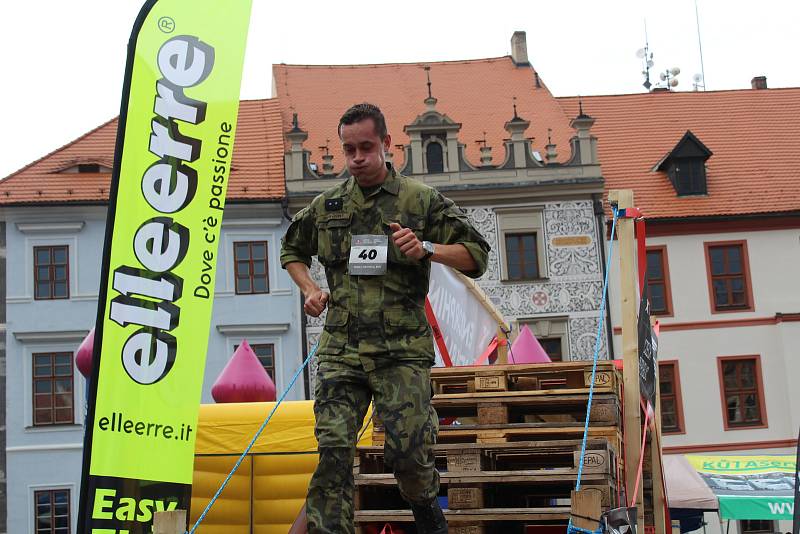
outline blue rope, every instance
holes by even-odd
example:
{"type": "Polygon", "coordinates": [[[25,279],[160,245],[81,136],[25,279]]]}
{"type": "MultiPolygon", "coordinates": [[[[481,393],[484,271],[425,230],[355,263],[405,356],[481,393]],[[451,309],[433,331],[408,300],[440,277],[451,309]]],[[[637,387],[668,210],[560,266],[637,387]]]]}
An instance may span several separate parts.
{"type": "Polygon", "coordinates": [[[581,452],[576,485],[576,491],[580,490],[588,433],[591,407],[592,405],[596,371],[599,352],[602,337],[602,326],[604,322],[604,317],[606,302],[608,282],[611,260],[613,253],[615,231],[618,215],[618,211],[616,206],[612,206],[613,216],[610,239],[609,254],[607,260],[602,294],[602,298],[593,358],[593,363],[588,402],[587,406],[581,452]]]}
{"type": "Polygon", "coordinates": [[[275,413],[278,407],[286,397],[304,368],[306,367],[317,351],[318,344],[315,345],[310,353],[296,372],[290,382],[288,386],[282,394],[269,414],[255,434],[251,441],[221,485],[196,522],[188,534],[194,534],[198,527],[218,498],[244,459],[248,454],[263,431],[275,413]]]}

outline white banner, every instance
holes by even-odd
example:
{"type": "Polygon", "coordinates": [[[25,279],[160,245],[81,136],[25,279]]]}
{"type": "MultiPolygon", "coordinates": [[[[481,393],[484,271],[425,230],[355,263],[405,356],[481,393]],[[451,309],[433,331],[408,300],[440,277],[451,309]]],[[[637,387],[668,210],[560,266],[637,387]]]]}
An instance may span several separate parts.
{"type": "MultiPolygon", "coordinates": [[[[437,263],[432,263],[430,283],[428,297],[452,361],[453,365],[471,365],[484,351],[497,332],[498,322],[452,269],[437,263]]],[[[438,348],[434,342],[437,366],[443,365],[438,348]]]]}

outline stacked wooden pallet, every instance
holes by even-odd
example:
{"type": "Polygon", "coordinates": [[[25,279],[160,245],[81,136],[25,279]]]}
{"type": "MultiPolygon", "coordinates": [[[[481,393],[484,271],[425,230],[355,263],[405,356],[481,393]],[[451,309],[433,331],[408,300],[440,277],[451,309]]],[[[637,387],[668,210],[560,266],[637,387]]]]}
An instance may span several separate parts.
{"type": "MultiPolygon", "coordinates": [[[[436,368],[432,373],[433,402],[440,419],[439,439],[435,451],[442,487],[442,496],[447,495],[446,513],[452,534],[472,534],[546,532],[547,528],[563,529],[569,519],[570,497],[577,476],[591,374],[591,362],[560,362],[550,364],[436,368]]],[[[581,487],[599,491],[604,508],[617,506],[621,444],[620,376],[611,362],[600,362],[595,377],[595,390],[581,487]]],[[[405,525],[405,534],[414,533],[411,513],[399,494],[391,470],[383,462],[383,435],[379,426],[375,430],[373,447],[359,447],[354,465],[356,489],[356,522],[361,532],[366,534],[386,522],[405,525]]]]}

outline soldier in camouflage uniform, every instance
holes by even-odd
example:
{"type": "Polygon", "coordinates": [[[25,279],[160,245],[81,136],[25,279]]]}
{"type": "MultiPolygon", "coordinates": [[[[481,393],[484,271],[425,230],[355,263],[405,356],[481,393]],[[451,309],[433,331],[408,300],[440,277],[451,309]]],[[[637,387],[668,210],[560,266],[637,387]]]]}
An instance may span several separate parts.
{"type": "Polygon", "coordinates": [[[447,526],[437,500],[439,484],[432,448],[436,440],[438,418],[431,404],[430,369],[434,362],[432,338],[423,308],[428,288],[431,261],[438,261],[476,278],[485,271],[489,246],[454,203],[426,184],[400,175],[385,160],[384,154],[392,146],[381,110],[370,104],[358,104],[345,113],[338,128],[351,178],[321,194],[295,216],[282,242],[281,262],[305,295],[304,310],[314,317],[329,307],[317,353],[319,358],[314,407],[320,458],[307,495],[307,511],[309,534],[353,533],[353,465],[355,438],[372,399],[385,428],[385,461],[393,469],[402,496],[411,504],[419,534],[447,533],[447,526]],[[325,269],[330,295],[314,284],[308,269],[315,254],[325,269]],[[379,244],[372,249],[358,246],[363,242],[379,244]]]}

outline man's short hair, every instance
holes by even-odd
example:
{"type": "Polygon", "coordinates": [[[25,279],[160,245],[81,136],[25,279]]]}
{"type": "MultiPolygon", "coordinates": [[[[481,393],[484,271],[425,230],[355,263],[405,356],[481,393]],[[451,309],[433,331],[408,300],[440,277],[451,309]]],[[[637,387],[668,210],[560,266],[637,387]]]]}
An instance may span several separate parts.
{"type": "Polygon", "coordinates": [[[373,120],[376,134],[377,133],[381,140],[385,139],[388,134],[385,118],[381,111],[376,105],[368,103],[361,103],[352,106],[341,116],[338,127],[339,136],[341,137],[341,129],[342,125],[350,125],[369,118],[373,120]]]}

